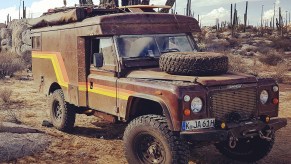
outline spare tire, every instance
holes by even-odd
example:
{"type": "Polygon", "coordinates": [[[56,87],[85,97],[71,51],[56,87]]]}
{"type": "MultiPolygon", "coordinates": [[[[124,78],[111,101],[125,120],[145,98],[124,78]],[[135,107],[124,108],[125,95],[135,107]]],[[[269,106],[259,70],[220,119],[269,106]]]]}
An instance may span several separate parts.
{"type": "Polygon", "coordinates": [[[173,52],[169,53],[162,54],[159,61],[160,69],[170,74],[178,75],[197,76],[201,76],[218,75],[226,73],[228,70],[228,57],[216,53],[202,52],[173,52]]]}

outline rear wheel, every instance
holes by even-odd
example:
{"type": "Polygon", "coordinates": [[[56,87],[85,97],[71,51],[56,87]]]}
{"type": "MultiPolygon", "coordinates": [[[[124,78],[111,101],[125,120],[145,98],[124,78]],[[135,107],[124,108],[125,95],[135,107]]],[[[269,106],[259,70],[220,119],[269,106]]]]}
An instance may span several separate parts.
{"type": "Polygon", "coordinates": [[[73,106],[65,102],[64,97],[63,91],[61,89],[57,89],[59,90],[55,90],[50,96],[49,101],[49,106],[51,119],[52,123],[58,130],[67,132],[71,131],[74,126],[76,114],[73,106]]]}
{"type": "Polygon", "coordinates": [[[246,139],[239,141],[235,147],[231,149],[228,143],[229,142],[222,142],[215,145],[218,150],[224,155],[232,159],[241,161],[246,162],[255,162],[263,158],[268,155],[268,154],[271,150],[273,146],[275,138],[274,134],[273,134],[270,140],[261,139],[260,137],[257,137],[253,139],[246,139]]]}
{"type": "Polygon", "coordinates": [[[173,164],[182,163],[188,163],[189,151],[188,146],[185,142],[181,140],[179,136],[174,134],[173,132],[169,130],[166,119],[165,117],[154,115],[146,115],[137,118],[130,123],[126,129],[124,134],[125,154],[127,159],[130,164],[142,163],[151,164],[161,164],[175,163],[173,164]]]}

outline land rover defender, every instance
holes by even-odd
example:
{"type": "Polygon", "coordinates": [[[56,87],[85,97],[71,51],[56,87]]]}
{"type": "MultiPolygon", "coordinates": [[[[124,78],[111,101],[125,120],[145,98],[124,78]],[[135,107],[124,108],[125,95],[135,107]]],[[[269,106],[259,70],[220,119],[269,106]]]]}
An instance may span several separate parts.
{"type": "Polygon", "coordinates": [[[32,66],[35,82],[39,90],[49,97],[49,107],[52,124],[61,131],[69,132],[74,126],[76,114],[84,114],[97,116],[111,122],[123,122],[128,124],[123,136],[126,156],[129,163],[188,163],[189,151],[194,143],[207,142],[214,144],[220,152],[230,158],[242,161],[253,162],[261,159],[269,153],[274,143],[276,131],[287,124],[286,119],[278,118],[279,106],[279,85],[272,79],[263,79],[248,75],[228,71],[228,58],[221,54],[210,52],[200,52],[193,35],[201,31],[196,19],[186,16],[153,12],[154,6],[132,6],[110,9],[87,7],[53,10],[39,18],[32,20],[32,66]]]}

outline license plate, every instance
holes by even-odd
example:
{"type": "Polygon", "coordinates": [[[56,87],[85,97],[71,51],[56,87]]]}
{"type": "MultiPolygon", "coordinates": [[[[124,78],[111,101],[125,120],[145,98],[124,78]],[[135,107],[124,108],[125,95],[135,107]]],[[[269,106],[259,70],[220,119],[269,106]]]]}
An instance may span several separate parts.
{"type": "Polygon", "coordinates": [[[182,123],[182,130],[186,131],[193,130],[202,129],[211,128],[215,126],[215,119],[213,118],[209,119],[202,119],[198,120],[184,121],[182,123]]]}

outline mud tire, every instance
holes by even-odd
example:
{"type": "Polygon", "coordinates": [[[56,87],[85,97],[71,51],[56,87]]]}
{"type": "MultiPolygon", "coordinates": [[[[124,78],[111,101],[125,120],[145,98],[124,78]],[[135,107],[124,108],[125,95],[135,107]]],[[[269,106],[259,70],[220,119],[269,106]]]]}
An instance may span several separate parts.
{"type": "Polygon", "coordinates": [[[252,163],[260,160],[266,156],[267,156],[273,147],[275,139],[274,133],[273,136],[271,140],[270,141],[264,140],[258,137],[255,138],[251,140],[250,139],[248,143],[246,142],[239,142],[236,148],[232,149],[229,147],[227,142],[222,142],[215,145],[219,152],[229,158],[232,159],[244,162],[248,162],[252,163]]]}
{"type": "Polygon", "coordinates": [[[51,121],[55,128],[61,131],[68,132],[69,132],[73,129],[75,121],[76,115],[76,114],[75,110],[73,106],[69,104],[65,101],[63,91],[60,89],[56,90],[49,96],[49,106],[51,121]]]}
{"type": "Polygon", "coordinates": [[[228,57],[214,53],[194,52],[193,53],[189,52],[173,52],[169,53],[162,54],[159,61],[160,68],[161,70],[170,74],[176,75],[197,76],[207,76],[225,74],[228,70],[228,57]]]}
{"type": "Polygon", "coordinates": [[[144,163],[155,163],[153,161],[157,161],[157,163],[164,163],[181,164],[188,163],[188,160],[190,152],[187,143],[181,139],[178,134],[174,134],[169,128],[167,124],[166,118],[161,116],[155,115],[144,115],[146,116],[141,116],[137,118],[130,122],[126,129],[123,137],[125,149],[125,155],[129,163],[129,164],[144,163]],[[148,154],[147,153],[154,144],[153,143],[157,144],[156,149],[156,155],[148,155],[150,156],[154,156],[154,160],[150,159],[152,157],[146,157],[148,154]],[[147,142],[147,137],[151,137],[155,139],[155,142],[147,142]],[[146,153],[142,150],[147,149],[146,153]],[[147,145],[145,149],[143,145],[146,145],[147,145]],[[144,142],[148,143],[149,144],[144,144],[144,142]],[[156,157],[157,154],[160,158],[156,157]],[[157,153],[161,151],[163,153],[157,153]]]}

